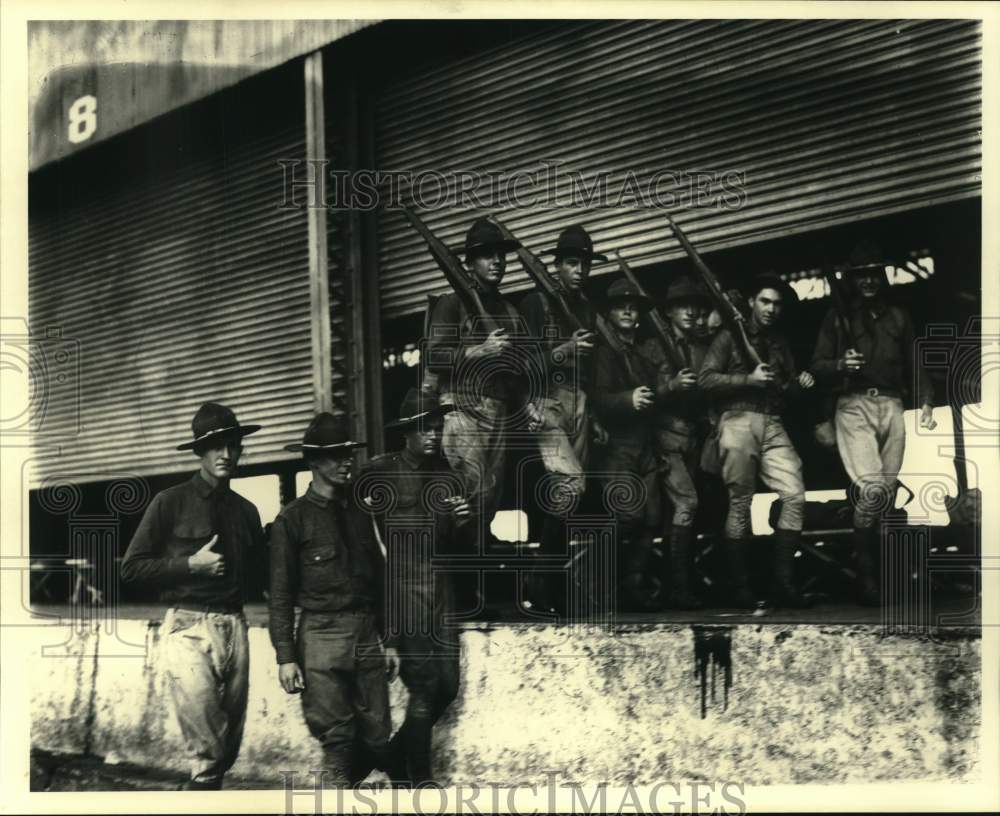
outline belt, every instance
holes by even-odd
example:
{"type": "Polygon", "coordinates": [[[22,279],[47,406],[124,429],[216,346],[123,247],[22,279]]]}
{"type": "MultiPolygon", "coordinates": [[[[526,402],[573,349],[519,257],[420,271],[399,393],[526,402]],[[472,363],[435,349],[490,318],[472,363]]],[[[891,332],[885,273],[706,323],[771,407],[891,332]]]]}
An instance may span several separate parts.
{"type": "Polygon", "coordinates": [[[882,388],[870,387],[868,388],[861,388],[853,389],[847,393],[872,397],[878,397],[880,396],[896,398],[902,398],[902,394],[899,390],[890,388],[882,388]]]}
{"type": "Polygon", "coordinates": [[[242,605],[222,604],[203,604],[188,602],[179,602],[172,606],[177,609],[192,612],[206,614],[210,613],[217,614],[231,614],[235,615],[243,613],[242,605]]]}

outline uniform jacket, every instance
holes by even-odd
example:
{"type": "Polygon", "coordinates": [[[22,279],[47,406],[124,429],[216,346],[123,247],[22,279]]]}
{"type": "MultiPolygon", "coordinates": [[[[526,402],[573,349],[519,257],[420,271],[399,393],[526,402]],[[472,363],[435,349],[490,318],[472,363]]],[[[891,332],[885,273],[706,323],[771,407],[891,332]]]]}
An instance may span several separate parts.
{"type": "Polygon", "coordinates": [[[775,329],[764,330],[748,320],[747,333],[761,360],[769,365],[776,378],[774,384],[764,387],[750,383],[749,377],[752,371],[748,371],[738,346],[728,328],[720,329],[703,360],[699,376],[699,386],[710,394],[720,413],[727,410],[745,410],[777,415],[783,411],[787,396],[798,394],[801,390],[796,381],[798,374],[790,346],[785,336],[775,329]]]}
{"type": "Polygon", "coordinates": [[[849,315],[850,338],[840,338],[833,308],[828,311],[821,324],[812,362],[811,369],[838,393],[848,393],[862,391],[872,388],[907,399],[911,396],[915,376],[917,381],[916,396],[921,404],[933,404],[933,386],[926,371],[914,357],[914,330],[912,320],[904,309],[877,301],[873,313],[858,300],[854,300],[849,315]],[[840,360],[846,350],[851,347],[865,355],[865,365],[859,372],[848,374],[840,369],[840,360]]]}
{"type": "Polygon", "coordinates": [[[369,609],[379,616],[384,575],[384,562],[368,518],[356,505],[352,488],[347,497],[324,498],[310,486],[305,495],[287,504],[273,523],[271,535],[271,575],[269,611],[269,632],[279,663],[294,662],[294,606],[316,613],[332,613],[350,610],[369,609]]]}
{"type": "MultiPolygon", "coordinates": [[[[705,393],[700,386],[690,390],[677,388],[673,381],[678,369],[664,350],[658,338],[654,337],[644,342],[642,353],[657,366],[656,386],[657,406],[655,423],[658,428],[683,432],[690,432],[705,421],[708,409],[708,401],[705,393]]],[[[698,375],[709,347],[708,342],[697,338],[689,338],[675,332],[674,338],[678,349],[686,361],[686,367],[698,375]]]]}
{"type": "MultiPolygon", "coordinates": [[[[570,387],[577,386],[586,392],[592,379],[593,353],[580,355],[578,360],[573,359],[574,355],[569,355],[563,360],[552,359],[552,351],[573,336],[574,328],[560,314],[552,309],[548,298],[542,291],[534,291],[525,296],[521,303],[520,310],[525,320],[528,332],[533,341],[529,348],[537,370],[543,372],[548,383],[554,382],[570,387]]],[[[585,328],[593,331],[596,324],[596,314],[589,302],[567,292],[565,298],[573,313],[585,328]]]]}
{"type": "Polygon", "coordinates": [[[635,388],[644,385],[656,389],[656,363],[645,356],[640,346],[623,344],[629,363],[625,364],[618,353],[601,340],[595,348],[594,377],[591,399],[591,404],[597,417],[613,439],[642,441],[650,438],[653,411],[640,412],[633,407],[632,394],[635,388]]]}
{"type": "Polygon", "coordinates": [[[240,610],[246,598],[247,567],[250,562],[262,563],[265,556],[263,533],[258,511],[252,503],[230,489],[227,482],[220,482],[214,489],[198,471],[188,480],[156,495],[148,507],[123,559],[121,574],[124,582],[142,581],[157,584],[161,589],[160,599],[167,603],[218,606],[240,610]],[[216,534],[220,537],[213,550],[224,557],[225,575],[218,577],[193,575],[187,561],[216,534]]]}

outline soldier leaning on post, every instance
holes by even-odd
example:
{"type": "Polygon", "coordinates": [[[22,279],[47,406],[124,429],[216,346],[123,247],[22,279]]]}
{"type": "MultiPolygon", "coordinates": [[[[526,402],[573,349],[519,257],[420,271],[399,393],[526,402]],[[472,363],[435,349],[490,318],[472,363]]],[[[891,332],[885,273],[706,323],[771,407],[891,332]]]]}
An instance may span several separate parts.
{"type": "Polygon", "coordinates": [[[762,363],[749,372],[731,329],[723,328],[713,342],[703,362],[698,380],[701,387],[711,394],[720,413],[718,429],[722,474],[730,496],[726,525],[726,548],[735,607],[751,608],[756,604],[748,582],[750,510],[758,476],[781,499],[781,510],[775,534],[774,596],[784,606],[801,607],[809,604],[794,586],[793,559],[801,538],[805,496],[801,461],[781,421],[787,393],[814,386],[811,373],[797,371],[787,338],[775,327],[783,311],[798,300],[790,286],[774,274],[754,278],[750,291],[750,318],[747,322],[747,335],[762,363]]]}
{"type": "Polygon", "coordinates": [[[404,449],[373,458],[361,471],[356,486],[360,505],[369,508],[386,551],[388,570],[386,601],[386,643],[398,650],[400,676],[409,693],[405,721],[392,739],[393,779],[420,784],[432,780],[431,734],[433,726],[457,695],[459,684],[459,643],[457,629],[450,617],[455,613],[450,584],[451,575],[434,567],[451,548],[457,522],[469,516],[469,507],[440,449],[444,417],[453,406],[441,406],[435,397],[410,388],[400,408],[400,417],[385,427],[405,432],[404,449]],[[391,499],[384,508],[380,502],[387,496],[391,499]]]}
{"type": "Polygon", "coordinates": [[[242,452],[242,438],[260,429],[260,425],[240,425],[230,408],[209,402],[199,408],[192,422],[193,440],[179,445],[178,450],[192,450],[200,460],[200,470],[189,480],[159,493],[149,505],[125,555],[120,573],[124,582],[146,581],[162,587],[161,599],[169,604],[161,629],[168,689],[191,762],[191,777],[184,790],[218,790],[238,755],[246,716],[249,672],[249,653],[246,622],[243,614],[248,567],[264,558],[263,534],[257,508],[228,487],[242,452]]]}
{"type": "Polygon", "coordinates": [[[440,402],[453,404],[457,408],[445,417],[442,441],[443,454],[463,480],[472,515],[461,531],[469,550],[476,550],[500,503],[505,460],[505,423],[523,399],[524,384],[522,370],[512,338],[520,333],[522,322],[517,310],[498,290],[506,269],[506,254],[521,245],[515,240],[505,240],[496,225],[482,217],[471,226],[465,238],[464,253],[470,280],[478,292],[485,311],[501,325],[487,334],[454,291],[443,296],[435,303],[428,324],[425,369],[437,377],[440,402]]]}
{"type": "Polygon", "coordinates": [[[269,631],[279,667],[279,681],[287,694],[301,693],[304,717],[311,734],[322,743],[324,779],[334,786],[346,786],[364,779],[373,767],[389,770],[388,742],[391,732],[387,677],[393,674],[399,662],[394,650],[381,645],[384,563],[367,516],[358,507],[350,484],[354,450],[365,443],[350,440],[344,418],[321,412],[309,423],[301,443],[286,445],[286,451],[301,452],[313,476],[307,492],[284,507],[273,524],[271,544],[271,594],[269,604],[269,631]],[[293,612],[296,605],[302,608],[296,637],[293,612]]]}
{"type": "Polygon", "coordinates": [[[614,349],[602,340],[596,348],[592,405],[609,438],[594,464],[607,490],[620,493],[620,510],[616,513],[624,574],[622,584],[626,594],[625,605],[636,611],[653,611],[656,605],[648,579],[654,536],[661,521],[657,464],[653,441],[652,420],[655,398],[656,364],[644,356],[635,340],[640,315],[652,305],[626,280],[617,280],[608,288],[605,300],[606,318],[621,347],[614,349]],[[640,494],[633,501],[630,493],[640,494]]]}
{"type": "MultiPolygon", "coordinates": [[[[590,434],[590,413],[587,396],[592,377],[595,311],[582,295],[593,261],[607,261],[607,256],[594,252],[592,239],[582,226],[572,225],[560,233],[555,249],[543,254],[554,254],[556,282],[573,314],[585,328],[574,330],[559,313],[554,312],[545,293],[541,291],[530,292],[523,300],[520,307],[530,336],[535,340],[530,349],[537,355],[537,368],[545,374],[545,391],[533,407],[539,420],[536,432],[545,471],[560,479],[552,490],[567,507],[584,494],[590,434]]],[[[554,511],[546,514],[541,540],[543,554],[556,554],[564,547],[564,518],[554,511]]],[[[533,599],[542,606],[554,606],[551,597],[533,599]]]]}
{"type": "Polygon", "coordinates": [[[692,567],[695,517],[698,507],[698,493],[695,486],[704,434],[702,428],[708,407],[705,395],[698,385],[698,374],[709,345],[699,330],[699,320],[707,317],[711,302],[707,292],[687,277],[682,277],[670,283],[665,296],[665,306],[675,346],[685,363],[682,369],[665,353],[659,338],[650,338],[643,346],[644,355],[658,364],[656,391],[655,433],[663,494],[672,504],[672,516],[668,518],[665,508],[663,523],[664,540],[669,542],[669,563],[664,577],[665,603],[672,608],[700,609],[701,603],[693,592],[692,567]]]}
{"type": "Polygon", "coordinates": [[[905,447],[904,400],[910,397],[911,385],[916,377],[917,398],[921,406],[920,427],[931,430],[937,425],[933,418],[933,388],[929,378],[914,357],[914,330],[911,315],[904,309],[887,301],[886,259],[875,242],[863,241],[852,250],[848,272],[854,291],[846,319],[850,337],[843,337],[837,330],[835,313],[831,308],[821,324],[811,368],[831,386],[836,400],[834,422],[837,448],[854,489],[854,545],[858,568],[860,600],[868,606],[879,602],[873,557],[878,545],[878,523],[880,510],[892,508],[905,447]]]}

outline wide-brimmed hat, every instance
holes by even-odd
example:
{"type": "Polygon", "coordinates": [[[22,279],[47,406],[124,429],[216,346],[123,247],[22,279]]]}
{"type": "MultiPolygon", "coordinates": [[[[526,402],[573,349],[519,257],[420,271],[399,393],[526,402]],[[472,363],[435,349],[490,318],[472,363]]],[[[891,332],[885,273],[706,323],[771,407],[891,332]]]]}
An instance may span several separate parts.
{"type": "Polygon", "coordinates": [[[506,253],[521,247],[521,243],[515,239],[505,239],[498,226],[488,218],[484,217],[475,221],[466,234],[464,246],[456,250],[467,255],[471,252],[493,249],[506,253]]]}
{"type": "Polygon", "coordinates": [[[350,456],[354,449],[367,446],[365,442],[354,441],[350,439],[350,434],[346,417],[342,415],[334,415],[328,412],[322,412],[313,418],[306,429],[301,443],[294,443],[283,446],[285,450],[291,452],[317,453],[335,456],[350,456]]]}
{"type": "Polygon", "coordinates": [[[391,421],[385,425],[385,429],[409,429],[418,425],[421,421],[441,416],[454,409],[454,405],[450,403],[442,404],[435,394],[415,388],[410,388],[406,394],[400,406],[399,418],[391,421]]]}
{"type": "Polygon", "coordinates": [[[641,294],[635,286],[625,278],[614,281],[608,288],[605,295],[604,302],[605,308],[609,308],[618,302],[625,300],[630,300],[635,302],[638,306],[640,310],[648,310],[653,305],[649,298],[641,294]]]}
{"type": "Polygon", "coordinates": [[[848,258],[848,266],[846,270],[849,273],[865,272],[874,270],[884,272],[886,266],[890,264],[891,260],[887,258],[879,244],[872,240],[866,238],[855,244],[848,258]]]}
{"type": "Polygon", "coordinates": [[[706,306],[712,306],[712,299],[708,292],[703,287],[687,276],[682,276],[671,282],[667,289],[663,303],[668,304],[678,301],[695,302],[702,303],[706,306]]]}
{"type": "Polygon", "coordinates": [[[746,291],[751,298],[765,288],[771,288],[782,293],[784,305],[792,306],[799,304],[799,298],[793,287],[776,273],[772,272],[766,272],[753,276],[746,291]]]}
{"type": "Polygon", "coordinates": [[[193,440],[177,445],[177,450],[187,450],[220,437],[230,436],[240,439],[261,429],[261,425],[254,424],[240,425],[233,411],[227,407],[220,404],[210,402],[202,405],[197,411],[191,423],[193,440]]]}
{"type": "Polygon", "coordinates": [[[557,258],[569,255],[575,255],[585,260],[595,260],[603,262],[608,260],[607,256],[594,251],[592,238],[581,225],[570,225],[561,232],[558,238],[556,247],[541,253],[547,255],[553,255],[557,258]]]}

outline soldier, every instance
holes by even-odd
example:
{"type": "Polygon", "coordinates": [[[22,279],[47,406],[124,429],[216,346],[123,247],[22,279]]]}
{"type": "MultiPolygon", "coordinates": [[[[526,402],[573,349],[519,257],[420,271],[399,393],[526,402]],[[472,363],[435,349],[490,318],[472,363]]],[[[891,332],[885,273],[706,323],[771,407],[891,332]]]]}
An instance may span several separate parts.
{"type": "Polygon", "coordinates": [[[382,588],[384,576],[382,556],[367,517],[357,506],[350,485],[353,451],[365,443],[350,440],[344,419],[322,412],[309,423],[301,444],[288,444],[285,450],[302,453],[313,479],[305,495],[285,505],[272,527],[269,632],[276,653],[280,685],[289,694],[301,693],[304,717],[311,734],[322,743],[325,777],[335,786],[347,786],[365,778],[373,766],[388,769],[388,742],[391,732],[387,676],[393,674],[398,662],[394,651],[381,645],[382,588]],[[294,631],[294,608],[297,604],[302,609],[296,639],[294,631]]]}
{"type": "Polygon", "coordinates": [[[655,413],[655,431],[663,494],[673,504],[670,525],[664,512],[664,537],[669,543],[669,568],[664,577],[665,603],[672,608],[697,609],[702,604],[694,594],[691,576],[694,538],[694,521],[698,506],[698,495],[695,485],[705,435],[704,423],[707,411],[707,401],[698,385],[697,375],[709,347],[698,326],[707,316],[710,305],[709,295],[686,276],[671,283],[666,292],[665,304],[674,343],[685,364],[681,367],[666,354],[659,339],[654,337],[644,343],[644,355],[659,363],[657,378],[657,409],[655,413]]]}
{"type": "Polygon", "coordinates": [[[748,581],[748,557],[751,504],[758,476],[781,499],[781,510],[775,534],[774,596],[784,606],[801,607],[809,604],[794,586],[793,559],[800,542],[804,509],[804,488],[801,462],[782,424],[781,415],[789,392],[813,387],[814,381],[810,373],[797,371],[788,341],[775,326],[783,310],[798,300],[793,290],[776,275],[761,275],[753,280],[749,298],[750,318],[747,322],[747,335],[762,363],[750,369],[731,329],[722,329],[711,344],[698,377],[699,385],[714,396],[719,413],[719,449],[723,477],[730,497],[725,530],[730,577],[734,588],[734,606],[751,609],[755,603],[748,581]]]}
{"type": "Polygon", "coordinates": [[[610,502],[615,505],[624,572],[623,587],[626,593],[625,604],[636,611],[653,611],[657,606],[647,579],[654,537],[660,518],[659,487],[657,483],[657,462],[653,444],[652,417],[655,400],[656,365],[644,356],[636,342],[636,332],[640,317],[652,304],[626,280],[617,280],[608,288],[606,298],[606,318],[618,343],[615,349],[603,341],[596,347],[592,404],[596,415],[610,438],[594,468],[600,471],[610,502]]]}
{"type": "Polygon", "coordinates": [[[440,453],[443,418],[453,406],[441,406],[435,397],[410,388],[402,404],[399,418],[385,426],[405,432],[404,449],[377,457],[365,466],[355,486],[361,505],[368,507],[387,554],[388,569],[386,621],[386,642],[397,649],[400,660],[399,673],[409,693],[405,720],[390,745],[396,767],[392,778],[419,784],[432,780],[431,734],[433,726],[457,695],[459,684],[459,645],[457,629],[450,618],[454,614],[449,575],[433,566],[441,563],[440,554],[450,552],[457,521],[469,517],[469,506],[461,494],[462,485],[440,453]]]}
{"type": "MultiPolygon", "coordinates": [[[[593,261],[606,262],[607,256],[594,252],[592,239],[581,225],[572,225],[560,233],[555,249],[543,254],[553,254],[557,283],[574,315],[584,328],[574,330],[559,313],[551,308],[549,300],[543,291],[530,292],[522,301],[521,310],[529,335],[533,338],[537,369],[545,373],[545,390],[532,406],[538,422],[539,449],[546,472],[557,480],[546,494],[554,498],[546,515],[541,541],[543,554],[557,554],[563,550],[565,542],[564,513],[583,495],[590,434],[590,413],[587,401],[587,392],[590,385],[596,314],[588,301],[582,295],[593,261]]],[[[556,605],[549,591],[536,585],[536,603],[542,607],[556,605]]]]}
{"type": "Polygon", "coordinates": [[[873,551],[878,547],[878,523],[880,510],[892,508],[905,447],[904,399],[909,399],[914,377],[921,410],[920,427],[930,430],[937,426],[933,418],[933,387],[927,374],[914,358],[914,327],[908,311],[887,301],[887,261],[875,243],[863,240],[852,251],[848,273],[854,289],[847,319],[848,338],[838,331],[835,310],[828,311],[821,325],[811,368],[831,386],[836,400],[834,419],[836,443],[843,465],[851,480],[854,497],[854,546],[858,569],[860,601],[871,606],[879,602],[873,551]]]}
{"type": "Polygon", "coordinates": [[[510,416],[520,407],[524,388],[523,371],[511,338],[520,334],[521,318],[498,288],[506,271],[506,254],[521,245],[515,240],[504,240],[497,226],[482,217],[469,228],[464,245],[465,263],[472,283],[478,291],[484,310],[501,325],[488,333],[480,326],[478,316],[470,315],[458,295],[450,292],[438,299],[429,318],[425,368],[437,377],[440,401],[457,409],[445,415],[441,449],[453,469],[462,477],[471,512],[470,520],[461,527],[469,550],[478,551],[487,528],[498,508],[503,485],[506,427],[510,416]]]}
{"type": "Polygon", "coordinates": [[[240,425],[232,410],[222,405],[207,402],[198,409],[192,422],[193,440],[177,446],[179,450],[192,450],[200,460],[199,472],[183,483],[160,492],[150,503],[124,557],[121,572],[124,582],[145,581],[161,586],[161,600],[169,604],[161,628],[163,659],[170,696],[190,760],[190,778],[182,790],[218,790],[238,755],[245,722],[248,695],[249,655],[246,621],[243,614],[249,566],[264,557],[263,534],[256,507],[229,488],[242,452],[242,438],[259,430],[261,425],[240,425]]]}

